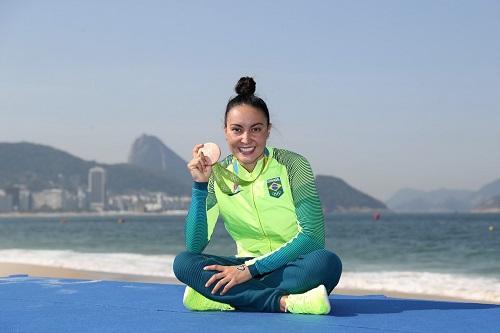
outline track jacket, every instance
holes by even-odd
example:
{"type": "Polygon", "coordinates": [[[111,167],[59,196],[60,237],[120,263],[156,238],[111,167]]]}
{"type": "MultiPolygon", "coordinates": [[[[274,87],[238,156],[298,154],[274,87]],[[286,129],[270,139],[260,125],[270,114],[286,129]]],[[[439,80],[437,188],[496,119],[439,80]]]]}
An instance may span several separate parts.
{"type": "Polygon", "coordinates": [[[238,163],[237,159],[230,155],[221,162],[222,166],[235,173],[243,180],[256,180],[249,185],[236,187],[232,182],[225,180],[227,184],[237,194],[229,195],[223,193],[211,176],[208,183],[194,183],[192,191],[192,202],[186,219],[185,236],[187,251],[201,253],[209,242],[219,215],[221,215],[226,229],[237,245],[237,257],[252,257],[246,263],[253,277],[273,271],[294,260],[301,255],[324,248],[325,243],[324,218],[311,167],[305,158],[287,150],[265,147],[265,156],[258,161],[253,171],[249,172],[238,163]]]}

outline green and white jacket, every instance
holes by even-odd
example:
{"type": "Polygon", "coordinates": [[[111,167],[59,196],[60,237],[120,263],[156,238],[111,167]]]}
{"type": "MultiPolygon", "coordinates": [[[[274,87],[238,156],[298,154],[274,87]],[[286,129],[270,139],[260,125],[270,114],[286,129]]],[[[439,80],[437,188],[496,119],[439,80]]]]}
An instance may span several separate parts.
{"type": "Polygon", "coordinates": [[[251,184],[234,188],[234,184],[225,179],[228,186],[235,189],[236,194],[228,195],[222,192],[212,176],[208,183],[194,183],[192,194],[192,202],[186,219],[185,236],[187,251],[201,253],[209,242],[219,215],[221,215],[226,229],[237,245],[237,257],[252,257],[246,263],[253,277],[275,270],[303,255],[318,249],[323,249],[325,245],[324,218],[319,198],[316,190],[315,181],[309,162],[300,155],[286,150],[267,147],[265,151],[265,157],[259,160],[253,171],[249,172],[238,163],[237,159],[230,155],[220,162],[223,167],[235,173],[243,180],[254,180],[251,184]]]}

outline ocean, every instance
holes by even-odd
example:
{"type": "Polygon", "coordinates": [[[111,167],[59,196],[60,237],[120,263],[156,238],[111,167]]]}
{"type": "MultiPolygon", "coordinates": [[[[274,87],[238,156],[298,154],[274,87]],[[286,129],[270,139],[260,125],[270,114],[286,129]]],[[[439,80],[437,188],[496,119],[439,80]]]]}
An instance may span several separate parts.
{"type": "MultiPolygon", "coordinates": [[[[343,262],[343,273],[339,287],[345,288],[426,294],[500,303],[500,214],[406,214],[386,213],[378,221],[366,214],[338,214],[326,217],[326,247],[339,255],[343,262]]],[[[184,217],[163,215],[145,216],[121,216],[24,217],[0,217],[0,263],[24,263],[86,270],[167,277],[173,277],[172,264],[175,254],[184,249],[184,217]],[[119,218],[124,219],[125,223],[117,223],[119,218]]],[[[206,252],[221,255],[231,255],[235,253],[235,247],[220,221],[206,252]]]]}

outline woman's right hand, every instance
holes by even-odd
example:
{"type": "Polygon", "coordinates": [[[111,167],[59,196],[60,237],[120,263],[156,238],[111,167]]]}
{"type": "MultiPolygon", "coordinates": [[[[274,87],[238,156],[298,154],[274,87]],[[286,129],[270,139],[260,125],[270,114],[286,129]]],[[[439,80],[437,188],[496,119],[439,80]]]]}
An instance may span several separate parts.
{"type": "Polygon", "coordinates": [[[201,144],[197,144],[193,149],[192,153],[193,157],[191,161],[187,165],[189,171],[190,171],[193,181],[198,182],[208,182],[212,169],[209,158],[205,156],[201,150],[201,149],[205,145],[201,144]]]}

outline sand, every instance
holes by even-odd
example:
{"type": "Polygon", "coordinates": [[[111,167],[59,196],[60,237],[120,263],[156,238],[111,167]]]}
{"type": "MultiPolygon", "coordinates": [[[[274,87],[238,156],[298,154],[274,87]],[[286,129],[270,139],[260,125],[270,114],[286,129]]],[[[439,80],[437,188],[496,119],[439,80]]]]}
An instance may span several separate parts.
{"type": "MultiPolygon", "coordinates": [[[[79,270],[57,267],[12,263],[0,263],[0,277],[7,277],[13,275],[20,275],[25,274],[34,277],[65,278],[91,280],[99,280],[120,281],[150,283],[173,284],[183,284],[175,278],[166,277],[139,275],[114,273],[93,271],[79,270]]],[[[378,290],[347,289],[339,288],[334,290],[333,294],[360,295],[385,295],[391,297],[411,299],[444,301],[463,302],[472,302],[466,299],[446,297],[438,295],[419,294],[411,293],[404,293],[387,290],[382,291],[378,290]]],[[[489,302],[480,302],[483,303],[491,303],[489,302]]]]}
{"type": "Polygon", "coordinates": [[[181,282],[174,278],[151,276],[126,274],[92,271],[80,270],[65,268],[27,264],[9,263],[0,263],[0,277],[5,277],[11,275],[26,274],[35,277],[68,278],[76,279],[95,280],[125,281],[134,282],[159,283],[180,284],[181,282]]]}

